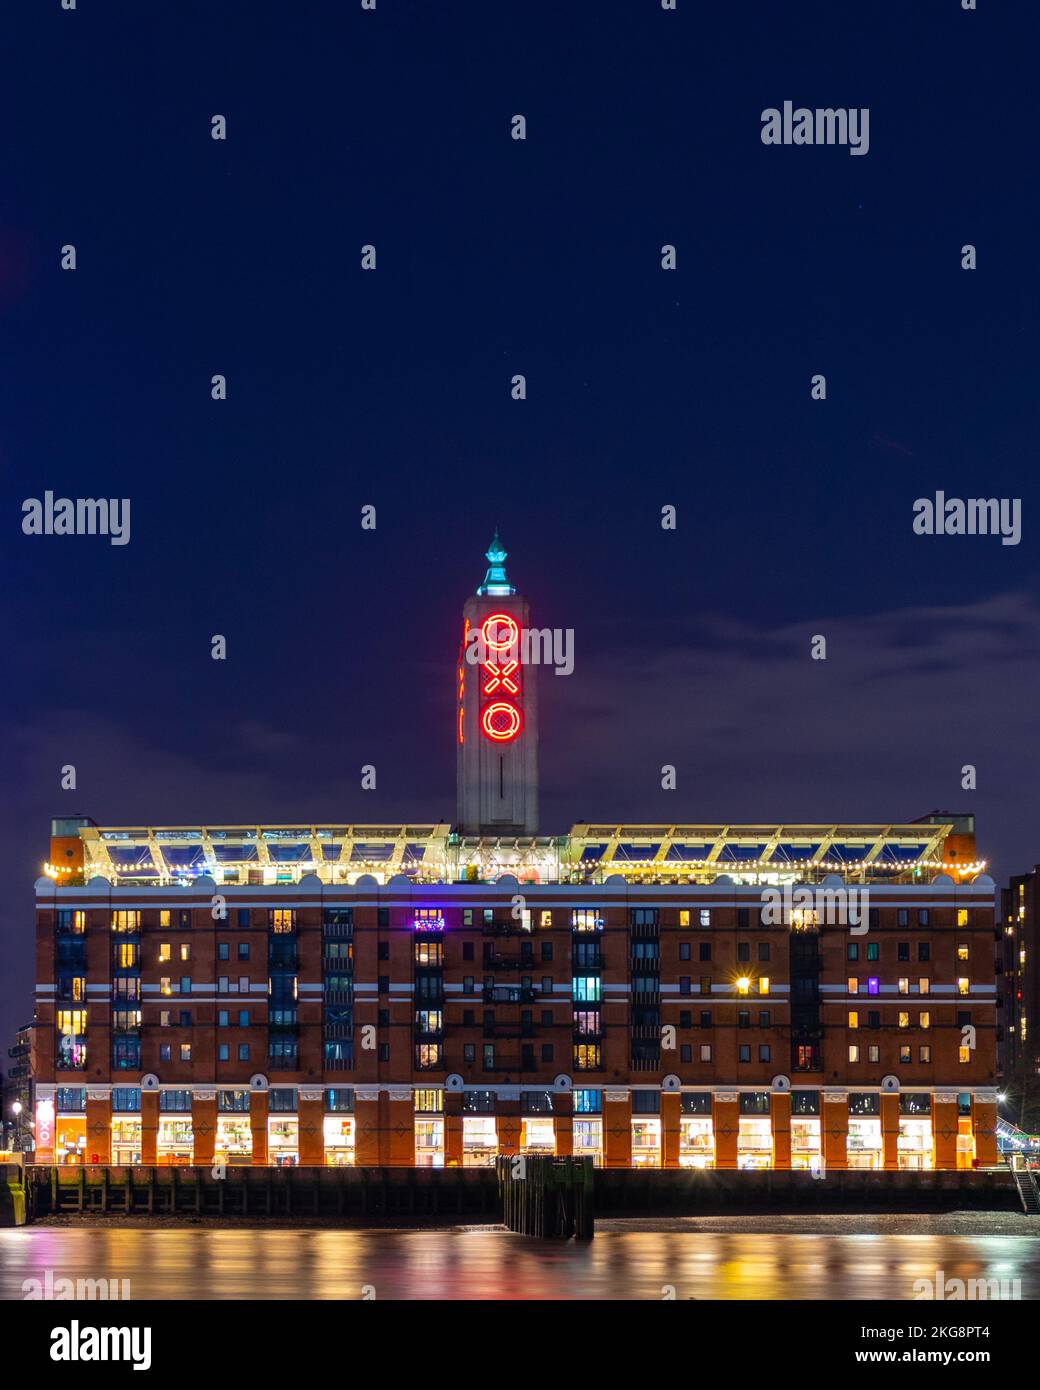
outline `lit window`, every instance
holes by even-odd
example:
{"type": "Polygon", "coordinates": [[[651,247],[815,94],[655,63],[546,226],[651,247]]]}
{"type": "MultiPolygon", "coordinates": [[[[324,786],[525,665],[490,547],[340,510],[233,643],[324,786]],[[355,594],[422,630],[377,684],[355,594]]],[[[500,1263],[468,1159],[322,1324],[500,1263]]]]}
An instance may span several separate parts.
{"type": "Polygon", "coordinates": [[[919,977],[918,984],[919,993],[924,994],[928,994],[930,991],[930,981],[928,977],[919,977]]]}
{"type": "Polygon", "coordinates": [[[679,912],[679,923],[680,927],[688,927],[690,924],[690,913],[688,909],[681,909],[679,912]]]}
{"type": "Polygon", "coordinates": [[[857,977],[848,977],[847,986],[848,984],[848,992],[850,995],[854,995],[858,994],[859,982],[857,977]]]}
{"type": "Polygon", "coordinates": [[[190,945],[188,944],[182,943],[180,947],[180,958],[182,962],[190,960],[190,945]]]}
{"type": "Polygon", "coordinates": [[[769,994],[770,990],[770,977],[760,977],[758,983],[759,994],[764,995],[769,994]]]}
{"type": "Polygon", "coordinates": [[[712,1057],[712,1048],[711,1044],[700,1044],[700,1060],[703,1062],[711,1061],[712,1057]]]}
{"type": "Polygon", "coordinates": [[[969,913],[967,909],[962,908],[957,910],[957,925],[961,927],[965,927],[969,925],[969,913]]]}
{"type": "Polygon", "coordinates": [[[854,1030],[859,1028],[859,1016],[858,1011],[850,1011],[848,1015],[848,1027],[854,1030]]]}
{"type": "Polygon", "coordinates": [[[701,909],[699,912],[699,924],[703,927],[710,927],[711,915],[710,909],[701,909]]]}
{"type": "Polygon", "coordinates": [[[969,981],[967,977],[959,977],[957,983],[959,995],[967,995],[969,992],[969,981]]]}
{"type": "Polygon", "coordinates": [[[868,1061],[871,1063],[877,1063],[880,1059],[880,1050],[878,1045],[871,1045],[868,1049],[868,1061]]]}
{"type": "Polygon", "coordinates": [[[739,994],[744,995],[748,994],[750,985],[750,979],[747,977],[740,977],[737,981],[737,989],[739,994]]]}
{"type": "Polygon", "coordinates": [[[158,959],[160,963],[171,961],[171,945],[168,943],[160,943],[158,950],[158,959]]]}
{"type": "Polygon", "coordinates": [[[965,1046],[961,1046],[958,1050],[958,1057],[959,1063],[964,1064],[970,1063],[971,1059],[971,1049],[965,1046]]]}
{"type": "Polygon", "coordinates": [[[171,995],[173,991],[170,977],[161,977],[160,982],[160,993],[164,995],[171,995]]]}
{"type": "Polygon", "coordinates": [[[919,1015],[919,1025],[921,1028],[926,1030],[930,1028],[930,1013],[926,1011],[922,1011],[919,1015]]]}
{"type": "Polygon", "coordinates": [[[160,1026],[169,1028],[171,1020],[171,1012],[167,1010],[162,1010],[160,1013],[160,1026]]]}
{"type": "Polygon", "coordinates": [[[901,1030],[909,1027],[910,1017],[908,1011],[900,1011],[898,1015],[898,1026],[901,1030]]]}
{"type": "Polygon", "coordinates": [[[957,949],[957,959],[961,961],[967,961],[969,958],[969,948],[967,944],[960,944],[957,949]]]}
{"type": "Polygon", "coordinates": [[[540,913],[540,927],[552,927],[552,914],[551,910],[542,910],[540,913]]]}
{"type": "Polygon", "coordinates": [[[919,1061],[923,1063],[927,1063],[931,1061],[931,1047],[928,1045],[921,1045],[919,1048],[919,1061]]]}
{"type": "Polygon", "coordinates": [[[851,1063],[857,1063],[860,1059],[860,1049],[858,1045],[854,1044],[849,1046],[848,1051],[848,1061],[851,1063]]]}
{"type": "Polygon", "coordinates": [[[171,912],[168,908],[163,910],[160,910],[159,919],[160,917],[159,924],[161,928],[169,928],[171,925],[171,912]]]}
{"type": "Polygon", "coordinates": [[[189,1062],[191,1059],[191,1043],[182,1043],[180,1046],[180,1060],[183,1062],[189,1062]]]}
{"type": "Polygon", "coordinates": [[[879,992],[879,977],[868,977],[868,994],[873,995],[877,995],[879,992]]]}
{"type": "Polygon", "coordinates": [[[898,983],[898,992],[905,995],[909,993],[909,981],[908,977],[900,977],[898,983]]]}

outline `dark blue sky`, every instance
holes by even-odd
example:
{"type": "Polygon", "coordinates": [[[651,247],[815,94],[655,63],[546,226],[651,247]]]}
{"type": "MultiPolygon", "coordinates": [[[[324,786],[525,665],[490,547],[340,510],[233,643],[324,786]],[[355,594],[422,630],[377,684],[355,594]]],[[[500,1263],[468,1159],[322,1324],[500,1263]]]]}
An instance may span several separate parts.
{"type": "Polygon", "coordinates": [[[30,1013],[32,882],[46,853],[49,816],[82,811],[105,823],[453,819],[452,671],[462,602],[483,575],[482,552],[497,522],[536,623],[576,630],[576,673],[542,679],[543,830],[587,820],[902,820],[940,807],[977,813],[981,851],[1003,875],[1040,859],[1035,821],[1037,312],[1036,13],[1030,4],[797,5],[597,0],[522,4],[380,0],[373,15],[352,0],[142,4],[19,0],[5,17],[0,288],[5,400],[0,425],[6,678],[0,693],[9,775],[0,825],[7,960],[0,1010],[7,1027],[30,1013]],[[21,535],[21,503],[50,489],[62,495],[131,498],[131,543],[21,535]],[[1023,542],[914,536],[911,503],[940,489],[952,496],[1022,498],[1023,542]],[[870,152],[762,146],[761,110],[784,103],[870,109],[870,152]],[[828,662],[809,661],[811,634],[828,636],[828,662]],[[962,764],[978,765],[979,791],[960,791],[962,764]],[[361,764],[376,764],[378,791],[360,792],[361,764]],[[677,765],[678,791],[660,791],[661,764],[677,765]],[[377,245],[378,271],[359,270],[360,246],[377,245]],[[662,243],[678,247],[678,271],[658,268],[662,243]],[[813,373],[827,374],[828,401],[809,400],[813,373]],[[211,634],[228,636],[228,661],[210,660],[211,634]],[[960,270],[963,243],[978,245],[979,270],[960,270]],[[214,404],[208,382],[226,373],[230,399],[214,404]],[[228,141],[210,140],[212,114],[227,116],[228,141]],[[59,270],[59,247],[72,242],[79,268],[59,270]],[[513,373],[527,376],[528,400],[510,400],[513,373]],[[509,138],[513,114],[527,116],[527,142],[509,138]],[[665,503],[678,506],[677,532],[658,525],[665,503]],[[378,530],[361,531],[363,504],[377,505],[378,530]],[[65,763],[77,766],[77,792],[59,789],[65,763]]]}

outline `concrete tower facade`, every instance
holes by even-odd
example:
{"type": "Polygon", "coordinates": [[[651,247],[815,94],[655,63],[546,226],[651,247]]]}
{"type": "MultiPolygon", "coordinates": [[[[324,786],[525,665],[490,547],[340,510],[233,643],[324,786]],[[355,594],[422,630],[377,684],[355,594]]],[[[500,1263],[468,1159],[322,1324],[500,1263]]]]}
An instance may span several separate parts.
{"type": "Polygon", "coordinates": [[[537,667],[526,663],[523,634],[529,630],[528,602],[505,577],[506,553],[496,531],[486,556],[489,565],[483,582],[464,606],[464,621],[456,674],[457,824],[464,834],[487,836],[531,836],[538,832],[538,774],[537,667]]]}

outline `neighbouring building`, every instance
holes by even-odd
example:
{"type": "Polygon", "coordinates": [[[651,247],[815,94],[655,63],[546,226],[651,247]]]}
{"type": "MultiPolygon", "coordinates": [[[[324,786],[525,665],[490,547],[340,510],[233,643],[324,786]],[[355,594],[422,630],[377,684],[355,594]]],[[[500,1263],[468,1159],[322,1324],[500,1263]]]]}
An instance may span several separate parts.
{"type": "Polygon", "coordinates": [[[457,664],[458,830],[446,824],[101,827],[82,816],[54,821],[46,874],[37,881],[36,1158],[43,1163],[477,1165],[514,1152],[588,1155],[604,1166],[755,1168],[955,1168],[996,1162],[995,887],[976,857],[972,818],[938,814],[894,825],[576,825],[564,836],[537,835],[536,674],[517,653],[528,610],[504,576],[505,552],[495,536],[488,574],[464,620],[490,628],[476,665],[463,652],[457,664]]]}
{"type": "Polygon", "coordinates": [[[1025,1071],[1040,1072],[1040,975],[1037,970],[1037,925],[1040,918],[1040,865],[1028,873],[1012,877],[1009,886],[1001,891],[1001,917],[1003,948],[1003,1073],[1009,1075],[1025,1071]]]}

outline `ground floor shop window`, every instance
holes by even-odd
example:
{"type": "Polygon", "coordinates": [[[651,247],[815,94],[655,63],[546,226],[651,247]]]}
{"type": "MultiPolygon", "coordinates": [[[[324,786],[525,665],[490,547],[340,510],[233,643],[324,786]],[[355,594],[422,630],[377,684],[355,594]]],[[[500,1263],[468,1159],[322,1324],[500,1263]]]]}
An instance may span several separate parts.
{"type": "Polygon", "coordinates": [[[216,1160],[225,1162],[231,1165],[247,1164],[251,1162],[252,1154],[252,1138],[248,1114],[218,1115],[216,1141],[216,1160]]]}
{"type": "Polygon", "coordinates": [[[772,1126],[770,1116],[755,1116],[741,1115],[739,1121],[738,1144],[738,1168],[746,1170],[771,1168],[773,1159],[772,1126]]]}
{"type": "Polygon", "coordinates": [[[848,1121],[847,1150],[847,1167],[852,1168],[864,1168],[868,1169],[881,1168],[883,1164],[883,1145],[880,1117],[850,1115],[848,1121]]]}
{"type": "Polygon", "coordinates": [[[591,1157],[595,1166],[601,1166],[603,1161],[603,1140],[602,1119],[582,1119],[574,1118],[573,1123],[573,1155],[578,1158],[591,1157]]]}
{"type": "Polygon", "coordinates": [[[976,1155],[975,1142],[971,1116],[961,1116],[958,1120],[958,1131],[956,1143],[956,1160],[957,1168],[972,1169],[976,1155]]]}
{"type": "Polygon", "coordinates": [[[66,1115],[59,1113],[56,1120],[54,1156],[56,1164],[82,1164],[85,1160],[86,1142],[86,1123],[84,1114],[66,1115]]]}
{"type": "Polygon", "coordinates": [[[899,1134],[897,1143],[898,1165],[900,1169],[929,1169],[933,1167],[933,1146],[931,1118],[900,1117],[899,1134]]]}
{"type": "Polygon", "coordinates": [[[324,1116],[323,1125],[323,1133],[325,1161],[328,1166],[351,1166],[355,1163],[356,1143],[355,1119],[352,1115],[333,1114],[324,1116]]]}
{"type": "Polygon", "coordinates": [[[661,1122],[659,1117],[647,1117],[632,1120],[632,1166],[637,1167],[661,1167],[661,1122]]]}
{"type": "Polygon", "coordinates": [[[494,1116],[463,1116],[463,1166],[471,1167],[488,1166],[493,1165],[498,1153],[498,1145],[496,1124],[494,1116]]]}
{"type": "Polygon", "coordinates": [[[277,1166],[292,1166],[299,1163],[299,1123],[296,1117],[271,1116],[268,1121],[268,1159],[270,1164],[277,1166]]]}
{"type": "Polygon", "coordinates": [[[707,1168],[714,1166],[715,1156],[713,1126],[711,1116],[683,1116],[680,1122],[680,1137],[679,1160],[680,1167],[689,1168],[707,1168]]]}
{"type": "Polygon", "coordinates": [[[520,1145],[521,1153],[550,1156],[555,1155],[555,1134],[553,1117],[526,1117],[521,1122],[520,1145]]]}
{"type": "Polygon", "coordinates": [[[791,1117],[791,1165],[793,1170],[818,1169],[822,1162],[821,1133],[821,1123],[819,1117],[791,1117]]]}
{"type": "Polygon", "coordinates": [[[444,1166],[444,1120],[440,1117],[416,1117],[415,1122],[415,1166],[440,1168],[444,1166]]]}
{"type": "Polygon", "coordinates": [[[190,1165],[193,1157],[193,1130],[191,1116],[182,1116],[174,1117],[160,1116],[157,1139],[157,1158],[159,1163],[165,1164],[190,1165]]]}
{"type": "Polygon", "coordinates": [[[112,1147],[112,1164],[119,1166],[129,1166],[141,1163],[142,1133],[142,1125],[139,1118],[114,1117],[112,1121],[111,1131],[112,1147]]]}

